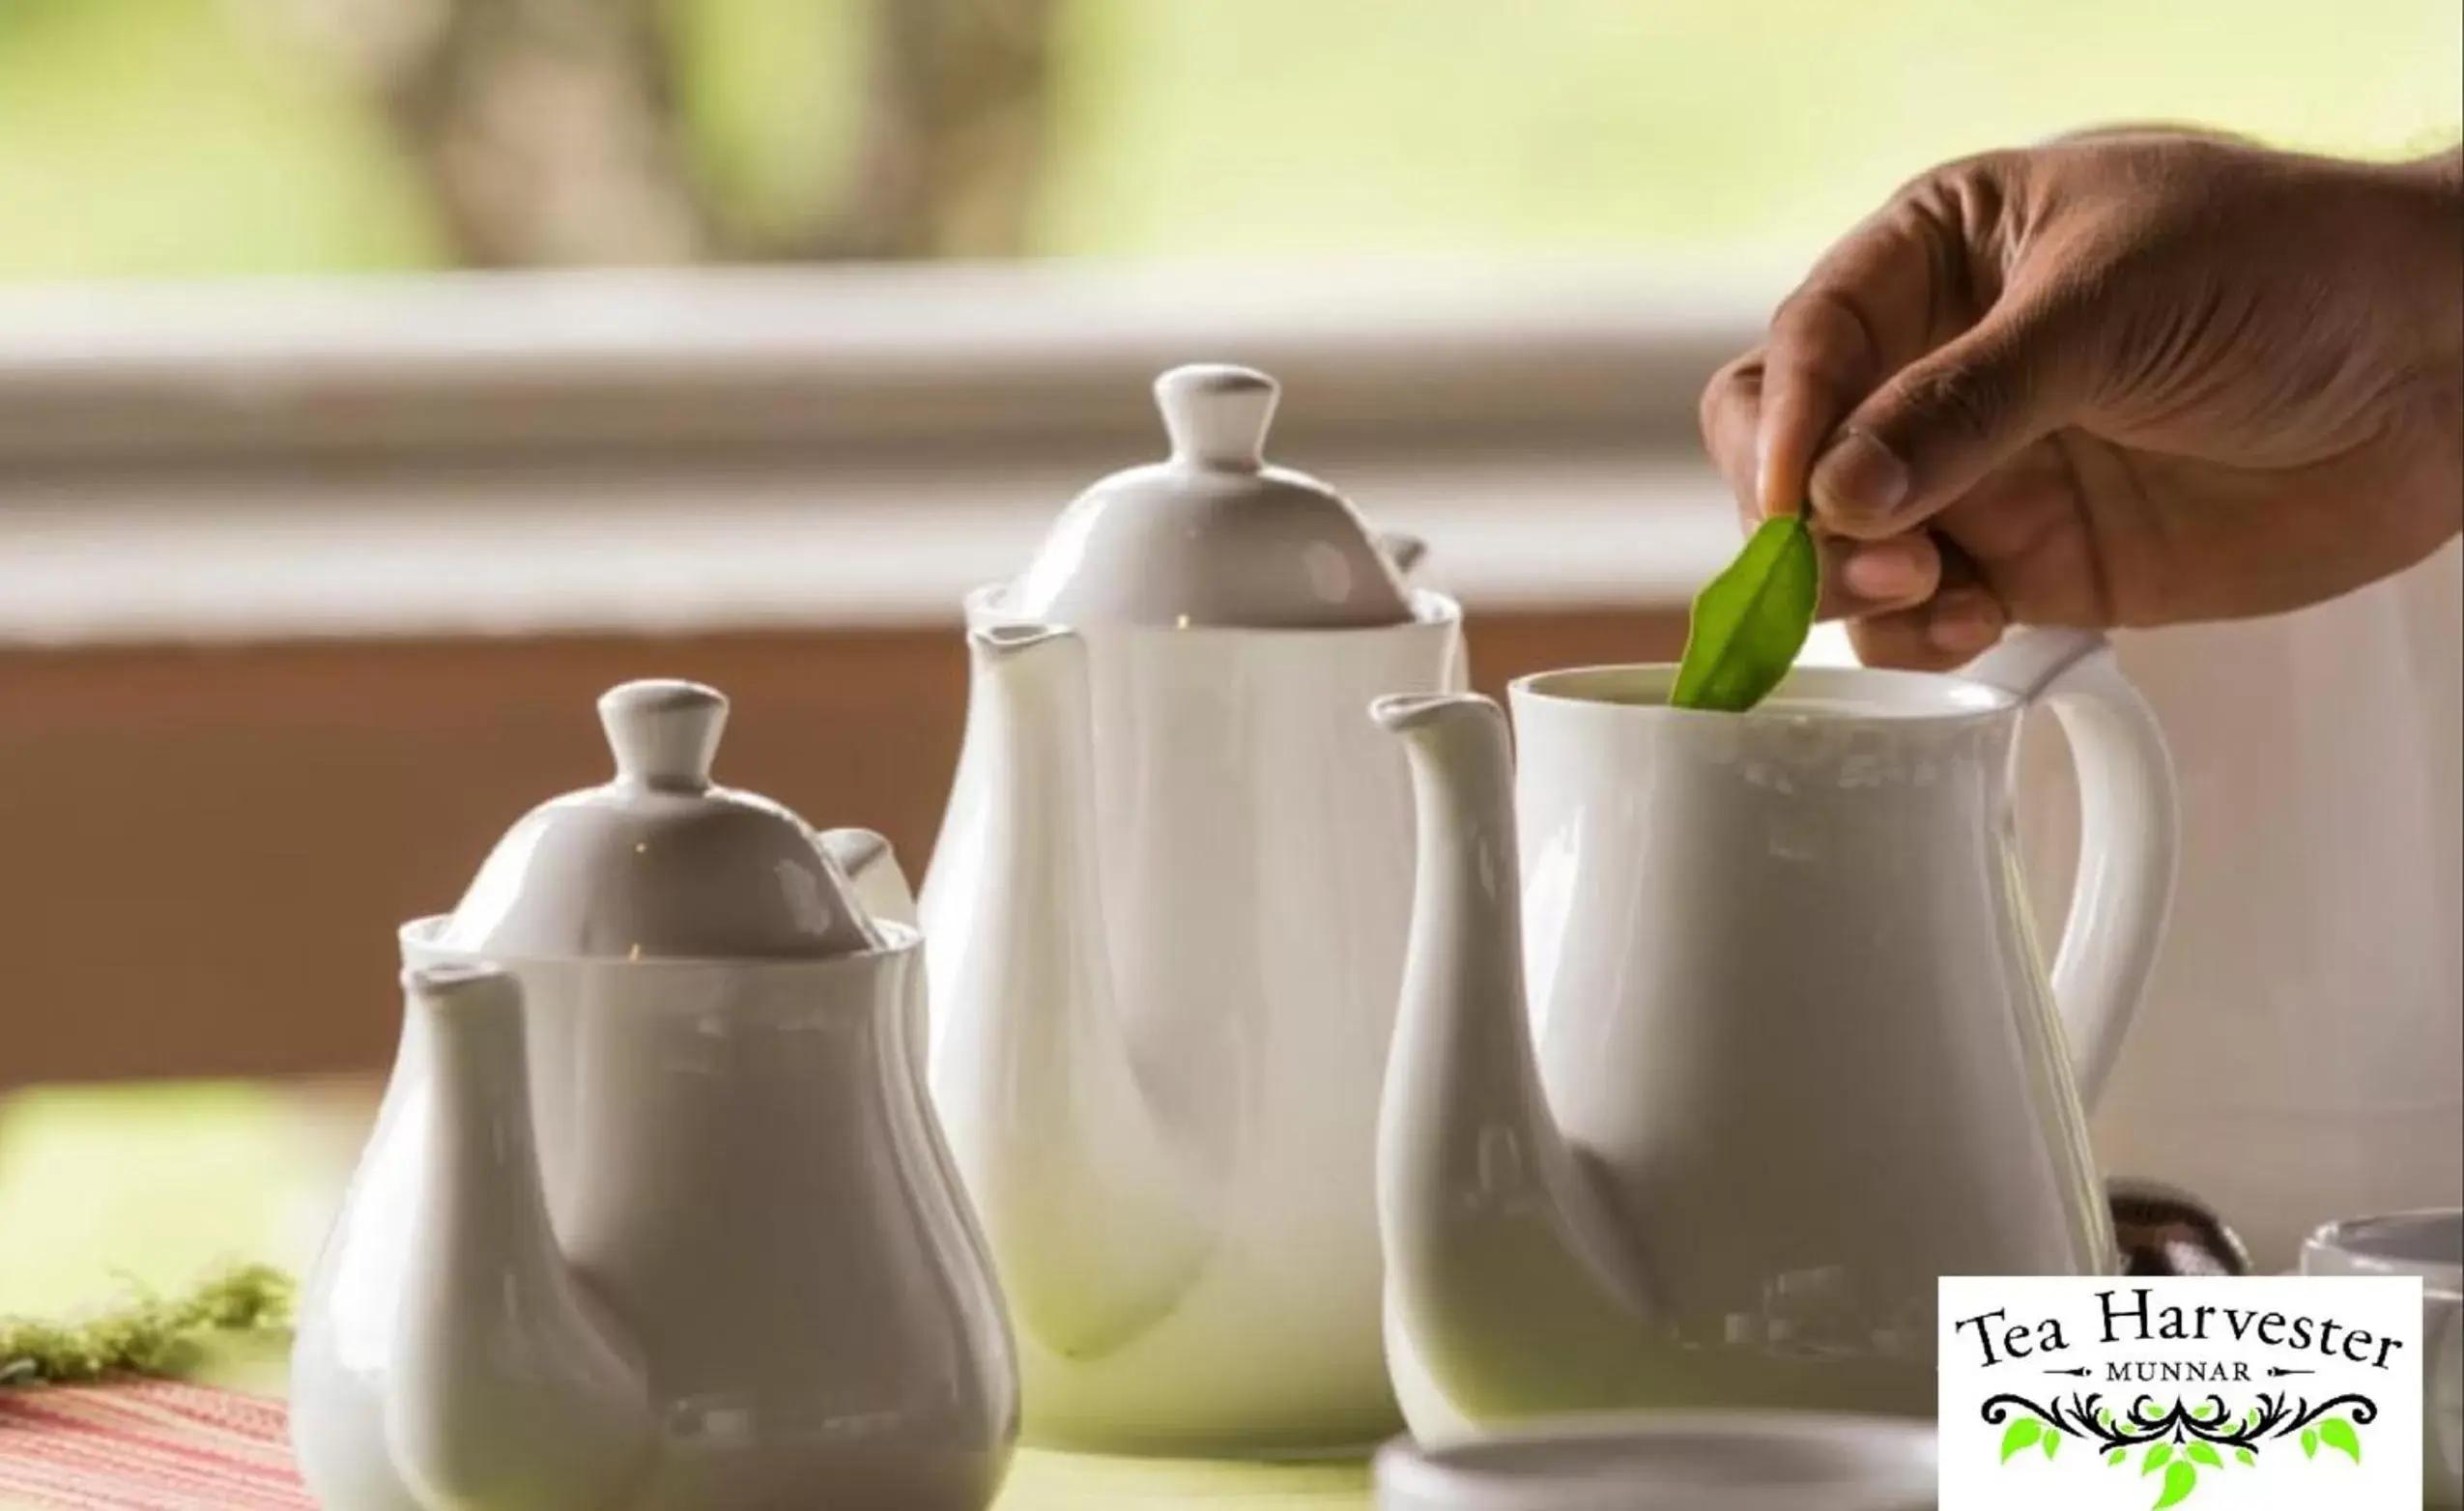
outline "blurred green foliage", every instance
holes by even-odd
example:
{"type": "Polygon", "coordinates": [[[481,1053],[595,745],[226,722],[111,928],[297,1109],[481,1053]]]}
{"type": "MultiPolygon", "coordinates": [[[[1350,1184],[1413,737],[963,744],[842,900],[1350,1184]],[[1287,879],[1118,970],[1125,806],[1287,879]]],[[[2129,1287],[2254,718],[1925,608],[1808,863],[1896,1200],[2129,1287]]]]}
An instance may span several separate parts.
{"type": "Polygon", "coordinates": [[[347,82],[214,0],[0,0],[0,276],[166,275],[385,269],[433,265],[442,255],[415,188],[397,167],[382,126],[361,110],[347,82]]]}
{"type": "MultiPolygon", "coordinates": [[[[2464,116],[2464,11],[2451,0],[1878,0],[1848,7],[1819,0],[1419,0],[1408,7],[1291,0],[1075,0],[1061,9],[1056,126],[1035,222],[1035,251],[1056,255],[1270,255],[1630,251],[1727,267],[1792,266],[1908,174],[1937,158],[2115,117],[2197,120],[2326,148],[2383,154],[2436,145],[2464,116]]],[[[446,255],[419,187],[342,69],[285,16],[331,0],[0,0],[0,277],[248,273],[424,267],[446,255]]],[[[856,125],[867,31],[864,0],[677,0],[689,144],[731,220],[781,225],[839,193],[856,125]]]]}
{"type": "Polygon", "coordinates": [[[265,1087],[218,1084],[45,1089],[0,1097],[0,1314],[72,1315],[83,1306],[111,1302],[125,1281],[178,1293],[225,1261],[268,1261],[296,1269],[311,1260],[330,1192],[332,1151],[319,1147],[282,1098],[265,1087]]]}

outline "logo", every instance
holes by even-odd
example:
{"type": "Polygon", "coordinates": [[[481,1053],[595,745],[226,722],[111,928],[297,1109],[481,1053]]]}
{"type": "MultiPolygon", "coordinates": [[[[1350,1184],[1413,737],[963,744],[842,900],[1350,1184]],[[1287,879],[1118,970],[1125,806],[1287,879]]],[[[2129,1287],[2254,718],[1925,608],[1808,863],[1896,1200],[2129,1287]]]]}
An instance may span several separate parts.
{"type": "Polygon", "coordinates": [[[2421,1297],[2418,1279],[2326,1277],[2146,1279],[1943,1278],[1939,1292],[1941,1511],[2164,1511],[2190,1503],[2193,1511],[2372,1511],[2421,1504],[2421,1297]]]}

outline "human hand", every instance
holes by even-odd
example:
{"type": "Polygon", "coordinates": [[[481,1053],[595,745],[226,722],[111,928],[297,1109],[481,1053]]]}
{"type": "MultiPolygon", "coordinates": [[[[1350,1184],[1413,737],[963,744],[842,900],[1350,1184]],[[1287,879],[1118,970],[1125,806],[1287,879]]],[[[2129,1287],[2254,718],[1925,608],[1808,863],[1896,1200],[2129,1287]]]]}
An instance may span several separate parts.
{"type": "Polygon", "coordinates": [[[2124,129],[1954,162],[1921,177],[1831,250],[1775,315],[1766,344],[1723,369],[1704,396],[1704,437],[1750,523],[1810,503],[1825,554],[1824,615],[1845,618],[1868,664],[1946,670],[1989,648],[2008,625],[2140,626],[2273,613],[2337,596],[2420,561],[2464,527],[2464,157],[2377,166],[2279,154],[2220,137],[2124,129]]]}

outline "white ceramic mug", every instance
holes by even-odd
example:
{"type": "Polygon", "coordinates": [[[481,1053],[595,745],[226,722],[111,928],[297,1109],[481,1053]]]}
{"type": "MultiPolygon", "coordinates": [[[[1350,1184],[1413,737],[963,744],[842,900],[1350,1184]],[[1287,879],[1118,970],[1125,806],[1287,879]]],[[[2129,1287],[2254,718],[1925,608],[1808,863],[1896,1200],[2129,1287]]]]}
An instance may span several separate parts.
{"type": "Polygon", "coordinates": [[[2464,1507],[2464,1211],[2440,1210],[2352,1218],[2320,1228],[2303,1246],[2301,1272],[2314,1275],[2420,1277],[2423,1286],[2424,1504],[2436,1509],[2464,1507]]]}
{"type": "Polygon", "coordinates": [[[1797,1413],[1705,1412],[1568,1418],[1443,1448],[1422,1447],[1405,1439],[1388,1446],[1376,1461],[1380,1511],[1931,1511],[1936,1502],[1937,1463],[1935,1432],[1929,1426],[1901,1419],[1797,1413]]]}

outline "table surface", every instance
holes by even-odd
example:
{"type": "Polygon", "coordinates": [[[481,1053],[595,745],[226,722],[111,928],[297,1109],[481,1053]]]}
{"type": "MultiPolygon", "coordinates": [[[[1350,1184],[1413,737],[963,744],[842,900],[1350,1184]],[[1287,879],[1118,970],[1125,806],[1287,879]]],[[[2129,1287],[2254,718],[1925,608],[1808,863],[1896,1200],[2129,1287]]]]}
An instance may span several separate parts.
{"type": "MultiPolygon", "coordinates": [[[[1159,1507],[1201,1505],[1219,1511],[1367,1511],[1371,1504],[1368,1468],[1358,1463],[1279,1466],[1108,1459],[1020,1450],[995,1511],[1152,1511],[1159,1507]]],[[[201,1381],[269,1396],[281,1391],[283,1371],[278,1355],[269,1358],[213,1360],[196,1375],[201,1381]]],[[[57,1503],[14,1501],[0,1495],[0,1511],[60,1511],[57,1503]]],[[[26,1430],[11,1426],[0,1411],[0,1468],[7,1466],[11,1432],[26,1430]]],[[[79,1499],[79,1511],[119,1511],[115,1506],[79,1499]]]]}
{"type": "MultiPolygon", "coordinates": [[[[111,1293],[120,1277],[175,1289],[221,1259],[263,1259],[302,1270],[311,1258],[373,1112],[373,1086],[351,1084],[317,1088],[226,1086],[44,1091],[0,1100],[0,1311],[58,1315],[111,1293]]],[[[999,1511],[1107,1511],[1202,1504],[1214,1511],[1367,1511],[1372,1502],[1365,1464],[1260,1465],[1116,1460],[1021,1450],[998,1505],[999,1511]]],[[[282,1392],[284,1354],[273,1344],[211,1351],[197,1376],[208,1383],[272,1396],[282,1392]]],[[[2,1499],[0,1511],[34,1511],[2,1499]]]]}

